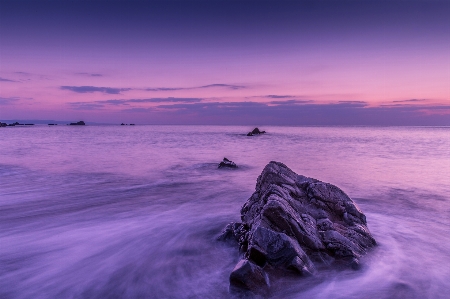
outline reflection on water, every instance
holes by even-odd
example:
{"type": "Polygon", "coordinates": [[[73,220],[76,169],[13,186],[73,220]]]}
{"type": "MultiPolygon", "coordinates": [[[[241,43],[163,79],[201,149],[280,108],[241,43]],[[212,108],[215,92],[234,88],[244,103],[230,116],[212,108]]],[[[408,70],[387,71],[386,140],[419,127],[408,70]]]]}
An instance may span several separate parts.
{"type": "Polygon", "coordinates": [[[333,183],[343,188],[357,203],[367,216],[369,228],[380,245],[363,258],[363,268],[359,271],[330,269],[309,278],[284,277],[274,283],[272,298],[445,298],[450,288],[450,243],[449,164],[450,134],[447,128],[265,128],[269,134],[252,138],[243,135],[250,129],[245,127],[177,127],[163,126],[56,128],[33,127],[1,130],[0,146],[3,150],[0,163],[0,298],[229,298],[235,296],[228,289],[228,277],[239,257],[236,248],[214,240],[228,222],[239,220],[240,207],[253,191],[257,177],[266,163],[273,159],[283,162],[299,173],[333,183]],[[216,165],[224,156],[233,160],[240,166],[238,170],[217,170],[216,165]]]}

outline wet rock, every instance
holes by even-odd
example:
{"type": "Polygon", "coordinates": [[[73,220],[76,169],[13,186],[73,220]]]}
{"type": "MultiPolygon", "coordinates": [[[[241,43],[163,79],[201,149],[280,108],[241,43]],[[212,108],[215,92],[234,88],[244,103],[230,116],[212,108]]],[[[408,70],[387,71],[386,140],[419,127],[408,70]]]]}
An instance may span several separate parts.
{"type": "Polygon", "coordinates": [[[255,292],[255,293],[266,294],[268,293],[270,285],[268,276],[265,272],[261,267],[246,259],[241,259],[238,263],[233,270],[230,276],[231,285],[237,287],[249,290],[255,292]]]}
{"type": "Polygon", "coordinates": [[[237,168],[237,165],[232,161],[226,158],[223,158],[223,161],[219,163],[218,168],[237,168]]]}
{"type": "Polygon", "coordinates": [[[266,133],[265,131],[261,131],[257,128],[255,128],[255,129],[248,133],[247,136],[252,136],[266,133]]]}
{"type": "MultiPolygon", "coordinates": [[[[355,204],[342,190],[335,186],[315,179],[296,174],[284,164],[272,161],[266,166],[257,180],[256,190],[243,206],[241,210],[241,223],[231,223],[223,231],[219,239],[224,240],[233,240],[238,243],[242,254],[242,258],[259,267],[265,272],[278,273],[288,272],[303,275],[315,274],[318,264],[329,266],[336,264],[343,264],[356,269],[360,266],[359,258],[376,244],[367,227],[366,217],[355,204]]],[[[256,291],[260,287],[267,287],[261,279],[248,278],[253,282],[245,285],[248,289],[256,291]]],[[[239,286],[236,279],[230,277],[230,283],[239,286]]],[[[250,276],[258,275],[249,270],[250,276]]],[[[242,268],[242,260],[238,269],[242,268]]]]}
{"type": "Polygon", "coordinates": [[[0,122],[0,127],[5,127],[8,125],[5,123],[0,122]]]}
{"type": "Polygon", "coordinates": [[[241,223],[236,223],[232,222],[234,223],[229,223],[224,229],[218,238],[218,240],[223,241],[228,241],[230,240],[238,242],[239,240],[238,234],[238,230],[241,226],[241,223]]]}

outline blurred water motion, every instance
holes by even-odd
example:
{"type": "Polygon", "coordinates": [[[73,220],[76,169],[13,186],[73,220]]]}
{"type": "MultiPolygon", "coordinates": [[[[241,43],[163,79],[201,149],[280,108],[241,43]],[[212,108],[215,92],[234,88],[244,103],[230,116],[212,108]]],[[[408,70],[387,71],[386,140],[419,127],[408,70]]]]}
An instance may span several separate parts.
{"type": "Polygon", "coordinates": [[[8,128],[1,131],[0,182],[0,298],[228,298],[240,295],[229,292],[228,276],[239,258],[237,249],[214,240],[227,223],[239,220],[241,206],[254,190],[256,179],[269,160],[281,161],[298,173],[335,184],[351,196],[367,216],[369,228],[380,245],[363,259],[363,270],[323,270],[315,278],[284,277],[273,284],[272,298],[446,298],[450,289],[450,222],[450,158],[450,128],[426,128],[264,127],[268,134],[247,138],[248,127],[166,126],[138,126],[132,127],[88,126],[80,128],[36,126],[31,128],[8,128]],[[224,156],[239,164],[238,170],[216,168],[224,156]]]}

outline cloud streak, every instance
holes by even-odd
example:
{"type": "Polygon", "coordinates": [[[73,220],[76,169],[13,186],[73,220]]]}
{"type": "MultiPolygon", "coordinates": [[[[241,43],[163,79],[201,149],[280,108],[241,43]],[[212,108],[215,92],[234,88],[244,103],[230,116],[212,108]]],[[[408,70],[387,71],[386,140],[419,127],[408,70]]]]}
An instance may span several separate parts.
{"type": "MultiPolygon", "coordinates": [[[[108,87],[86,86],[60,86],[60,89],[67,90],[78,93],[91,93],[98,92],[108,94],[119,94],[123,92],[133,90],[156,91],[170,91],[191,90],[200,89],[219,88],[223,88],[231,90],[239,90],[247,87],[242,85],[220,84],[208,84],[210,85],[205,85],[193,87],[167,87],[145,88],[144,89],[138,88],[124,88],[108,87]]],[[[79,74],[93,76],[102,76],[101,74],[81,73],[77,73],[79,74]]],[[[4,80],[11,81],[6,79],[4,80]]]]}
{"type": "Polygon", "coordinates": [[[211,85],[206,85],[198,87],[199,88],[208,88],[221,87],[234,90],[244,89],[247,87],[245,86],[239,85],[221,84],[209,84],[211,85]]]}
{"type": "Polygon", "coordinates": [[[91,110],[102,109],[108,106],[130,106],[131,104],[150,103],[197,103],[205,100],[201,98],[184,98],[168,97],[166,98],[155,98],[133,99],[114,99],[97,101],[89,102],[73,102],[69,103],[72,109],[79,110],[91,110]]]}
{"type": "Polygon", "coordinates": [[[88,93],[99,92],[109,94],[119,94],[124,91],[128,91],[133,89],[129,88],[121,88],[105,87],[85,86],[61,86],[60,89],[72,91],[78,93],[88,93]]]}
{"type": "Polygon", "coordinates": [[[245,86],[241,85],[223,84],[220,83],[216,84],[212,84],[193,87],[167,87],[147,88],[144,90],[149,91],[170,91],[189,90],[200,89],[219,88],[223,88],[233,90],[238,90],[248,88],[245,86]]]}
{"type": "Polygon", "coordinates": [[[0,77],[0,82],[19,82],[14,80],[13,80],[0,77]]]}
{"type": "Polygon", "coordinates": [[[291,105],[300,104],[311,103],[314,101],[310,100],[302,100],[290,99],[292,100],[278,101],[273,101],[269,102],[269,104],[274,105],[291,105]]]}
{"type": "Polygon", "coordinates": [[[403,103],[407,102],[405,103],[412,102],[422,102],[427,100],[425,99],[409,99],[407,100],[396,100],[391,102],[396,103],[403,103]]]}
{"type": "Polygon", "coordinates": [[[287,95],[267,95],[262,97],[269,98],[277,99],[284,98],[292,98],[295,96],[287,95]]]}
{"type": "Polygon", "coordinates": [[[13,104],[21,99],[18,97],[0,97],[0,105],[8,105],[13,104]]]}
{"type": "Polygon", "coordinates": [[[85,76],[96,77],[101,77],[104,75],[97,73],[92,73],[84,72],[80,72],[75,74],[85,76]]]}

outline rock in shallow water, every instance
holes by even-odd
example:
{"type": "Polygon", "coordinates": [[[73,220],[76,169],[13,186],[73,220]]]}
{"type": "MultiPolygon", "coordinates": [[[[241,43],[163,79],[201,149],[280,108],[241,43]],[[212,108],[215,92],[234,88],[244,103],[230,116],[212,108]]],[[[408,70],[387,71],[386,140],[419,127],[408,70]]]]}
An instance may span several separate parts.
{"type": "Polygon", "coordinates": [[[237,166],[234,162],[230,160],[225,157],[224,159],[223,157],[223,161],[219,163],[218,168],[237,168],[237,166]]]}
{"type": "Polygon", "coordinates": [[[260,131],[259,128],[256,128],[251,131],[252,132],[247,133],[247,136],[251,136],[258,135],[266,133],[265,131],[260,131]]]}
{"type": "Polygon", "coordinates": [[[269,287],[267,272],[284,271],[306,275],[313,274],[316,270],[315,264],[324,264],[329,265],[335,262],[340,262],[356,268],[359,264],[359,258],[377,243],[368,230],[365,216],[348,196],[336,186],[297,174],[282,163],[272,161],[266,166],[257,180],[256,190],[241,209],[241,223],[230,223],[224,230],[218,239],[225,240],[234,240],[238,242],[242,254],[242,258],[230,275],[230,283],[234,286],[245,288],[258,293],[269,287]]]}

